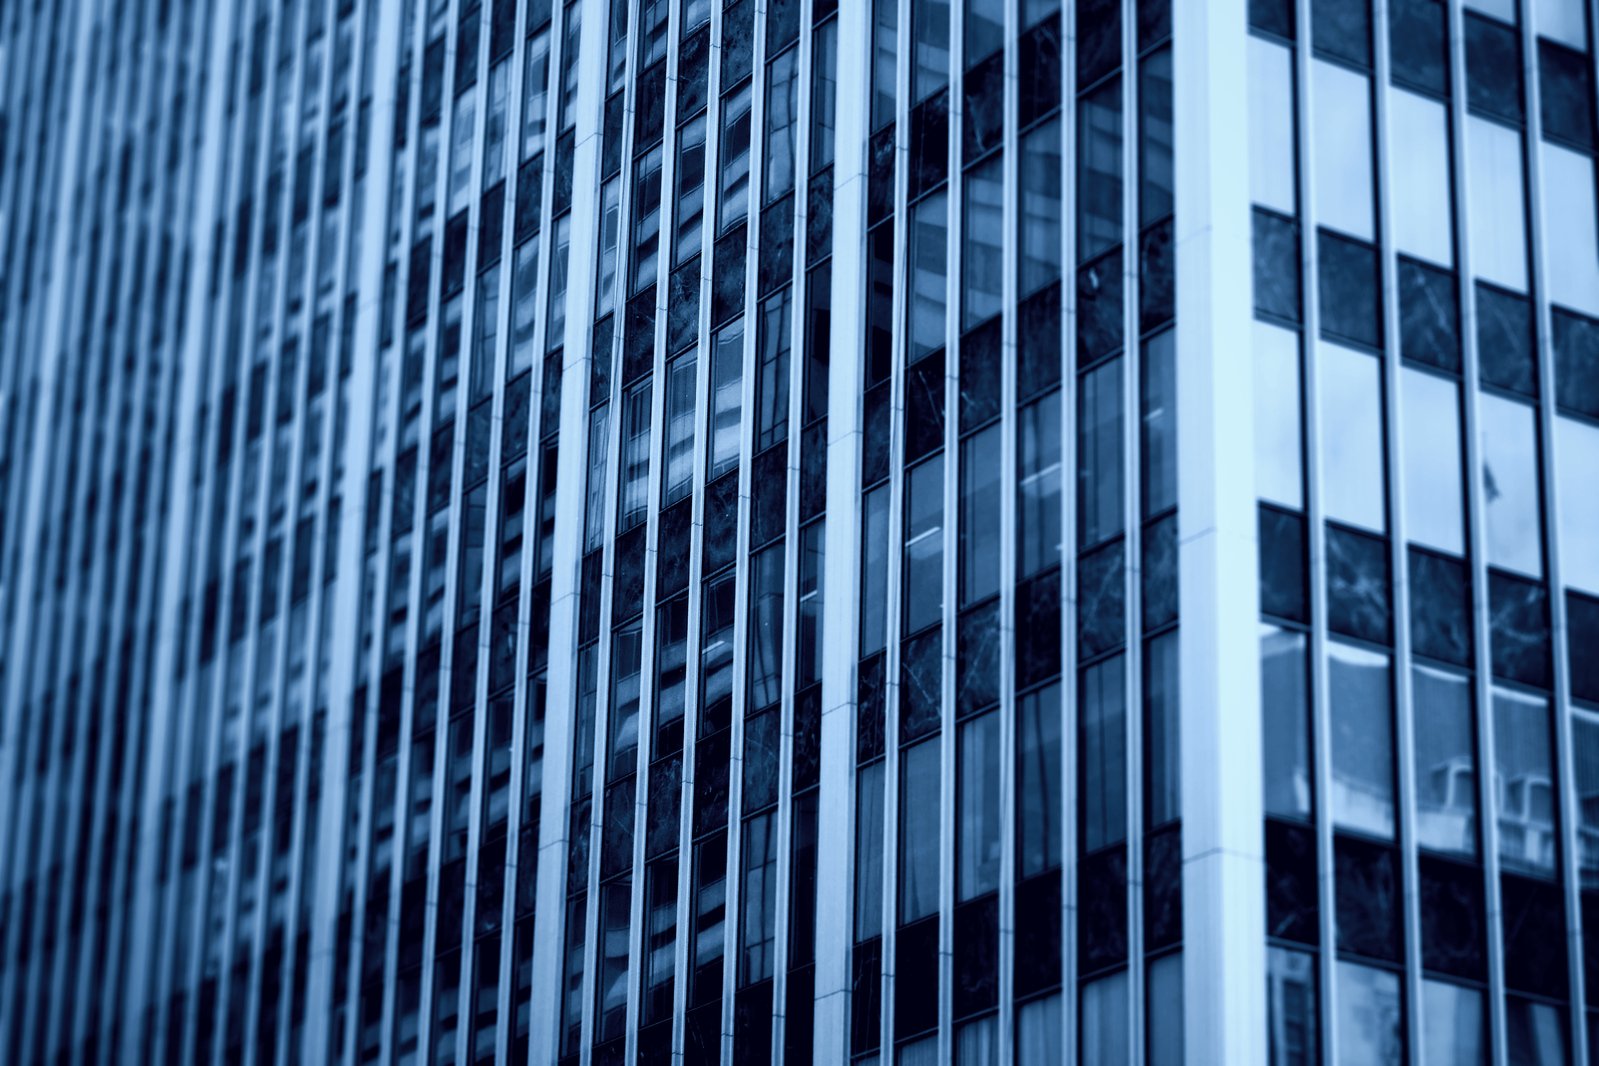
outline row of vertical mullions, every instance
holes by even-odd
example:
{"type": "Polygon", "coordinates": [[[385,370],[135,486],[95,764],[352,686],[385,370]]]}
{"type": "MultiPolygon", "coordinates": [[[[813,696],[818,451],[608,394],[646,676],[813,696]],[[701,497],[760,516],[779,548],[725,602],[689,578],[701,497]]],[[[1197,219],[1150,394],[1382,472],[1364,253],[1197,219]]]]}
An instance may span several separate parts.
{"type": "MultiPolygon", "coordinates": [[[[1538,469],[1545,474],[1546,486],[1539,499],[1549,501],[1544,518],[1545,583],[1552,673],[1549,711],[1553,715],[1554,775],[1560,809],[1555,816],[1559,827],[1558,868],[1565,907],[1569,1013],[1567,1020],[1574,1063],[1588,1062],[1590,1056],[1582,919],[1578,826],[1583,816],[1576,788],[1570,677],[1571,644],[1567,641],[1566,596],[1561,583],[1559,502],[1556,498],[1559,454],[1554,437],[1557,416],[1551,316],[1547,279],[1551,271],[1544,224],[1557,222],[1544,211],[1542,172],[1544,146],[1541,67],[1537,33],[1538,3],[1524,4],[1518,29],[1526,95],[1525,141],[1528,256],[1536,342],[1538,469]]],[[[1595,15],[1591,2],[1587,6],[1589,106],[1594,98],[1593,68],[1595,15]]]]}
{"type": "MultiPolygon", "coordinates": [[[[141,812],[137,824],[152,825],[160,821],[159,806],[141,811],[144,796],[159,796],[166,784],[153,769],[146,777],[145,767],[160,764],[158,754],[153,761],[146,753],[157,750],[146,734],[159,735],[154,725],[146,732],[141,717],[129,716],[134,737],[124,737],[126,748],[121,776],[124,796],[134,798],[128,807],[141,812]]],[[[154,312],[169,343],[162,345],[170,354],[159,421],[171,428],[176,418],[182,333],[173,326],[182,306],[183,286],[172,285],[165,305],[154,312]]],[[[132,972],[121,927],[126,911],[118,910],[110,920],[108,942],[116,946],[116,961],[101,974],[99,990],[79,989],[79,994],[102,1005],[115,992],[117,977],[123,972],[132,972]]],[[[155,595],[155,580],[166,577],[168,569],[161,551],[148,549],[142,564],[142,575],[132,578],[146,590],[139,609],[146,620],[158,617],[159,596],[155,595]]],[[[175,44],[169,45],[168,61],[175,67],[171,84],[180,84],[186,97],[198,83],[204,65],[179,58],[190,48],[189,38],[179,35],[175,44]]],[[[126,858],[115,862],[107,899],[130,898],[136,893],[128,881],[139,877],[129,850],[126,858]]],[[[135,657],[129,694],[147,691],[150,657],[135,657]]],[[[181,465],[163,478],[163,483],[156,491],[158,498],[169,499],[171,487],[185,482],[181,465]]],[[[189,184],[180,193],[162,182],[163,194],[154,202],[170,207],[175,199],[187,199],[189,184]]],[[[82,971],[86,981],[94,980],[96,968],[85,960],[82,971]]],[[[129,832],[123,848],[134,849],[140,847],[137,836],[129,832]]],[[[192,21],[183,24],[203,41],[192,21]]],[[[198,108],[189,114],[190,127],[198,118],[198,108]]],[[[174,210],[170,217],[187,217],[187,211],[174,210]]],[[[130,1036],[124,1046],[138,1046],[130,1036]]],[[[91,875],[98,884],[104,876],[91,875]]],[[[138,533],[130,529],[130,536],[137,539],[138,533]]],[[[179,173],[190,175],[189,166],[179,173]]]]}
{"type": "MultiPolygon", "coordinates": [[[[84,826],[105,821],[93,816],[105,806],[105,779],[115,754],[91,753],[90,748],[117,734],[102,718],[117,703],[115,662],[119,656],[117,641],[107,654],[101,639],[109,625],[105,617],[106,601],[121,587],[111,577],[127,568],[121,552],[97,552],[87,572],[79,566],[71,569],[69,589],[80,581],[103,590],[101,596],[89,595],[86,616],[77,623],[85,640],[74,648],[76,656],[55,659],[57,673],[80,677],[72,663],[92,664],[100,660],[101,691],[96,692],[95,669],[83,670],[80,686],[55,685],[56,691],[80,695],[80,706],[59,707],[55,716],[68,730],[75,726],[79,737],[70,745],[75,757],[68,766],[73,777],[66,795],[89,798],[62,805],[59,816],[67,823],[49,828],[57,805],[47,805],[40,836],[46,847],[68,840],[102,840],[104,831],[86,835],[84,826]],[[85,781],[91,761],[99,765],[97,779],[85,781]]],[[[78,854],[75,865],[63,860],[59,868],[71,871],[63,880],[58,898],[52,952],[43,958],[58,972],[75,943],[86,956],[90,944],[83,924],[69,928],[70,900],[83,912],[95,912],[83,896],[102,885],[104,876],[88,854],[78,854]]],[[[104,352],[101,360],[85,356],[83,369],[101,366],[111,369],[110,388],[95,391],[105,399],[100,426],[115,425],[118,420],[109,415],[139,393],[138,382],[126,380],[141,370],[130,360],[115,358],[111,349],[131,344],[138,331],[136,325],[113,339],[102,337],[99,342],[104,352]],[[127,374],[116,372],[126,364],[127,374]]],[[[112,525],[126,526],[138,502],[129,491],[121,502],[121,515],[102,505],[97,512],[79,505],[73,513],[98,520],[77,522],[61,550],[65,559],[84,559],[91,545],[106,542],[127,545],[130,536],[108,537],[112,525]]],[[[62,1027],[60,985],[62,980],[86,980],[95,968],[91,966],[73,967],[69,961],[63,973],[44,972],[30,992],[48,988],[52,994],[46,1005],[45,1049],[52,1047],[51,1032],[62,1027]]],[[[103,307],[87,307],[73,320],[86,323],[115,316],[115,308],[127,306],[130,287],[143,272],[135,268],[122,272],[117,292],[103,285],[93,289],[103,307]]],[[[86,481],[84,491],[90,499],[113,499],[114,467],[119,471],[127,452],[113,450],[98,477],[86,481]]],[[[134,115],[157,79],[145,67],[129,62],[129,75],[136,76],[140,86],[127,95],[135,102],[127,108],[134,115]]],[[[138,226],[130,216],[142,213],[138,207],[124,206],[114,226],[132,231],[138,226]]],[[[76,435],[79,448],[101,435],[92,431],[76,435]]],[[[68,995],[66,1004],[84,1007],[87,996],[68,995]]],[[[152,242],[148,237],[137,246],[147,254],[152,242]]],[[[158,73],[168,66],[157,58],[152,61],[158,73]]],[[[141,143],[135,157],[144,158],[147,147],[141,143]]],[[[68,1034],[81,1033],[82,1025],[71,1025],[68,1034]]],[[[46,922],[38,922],[33,932],[42,932],[46,922]]],[[[73,603],[70,592],[58,602],[73,603]]],[[[135,310],[134,323],[142,323],[142,316],[135,310]]],[[[89,401],[88,412],[94,412],[94,400],[89,401]]],[[[89,344],[76,345],[88,352],[89,344]]]]}

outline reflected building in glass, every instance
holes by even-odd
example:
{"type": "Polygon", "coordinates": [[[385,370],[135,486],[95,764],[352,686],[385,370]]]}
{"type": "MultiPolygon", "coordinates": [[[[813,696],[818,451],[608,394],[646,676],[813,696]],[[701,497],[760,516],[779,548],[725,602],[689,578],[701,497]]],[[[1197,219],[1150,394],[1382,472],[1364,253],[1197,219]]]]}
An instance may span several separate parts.
{"type": "Polygon", "coordinates": [[[18,2],[0,13],[0,1059],[7,1062],[709,1064],[1576,1064],[1599,1060],[1599,268],[1593,4],[1577,0],[521,0],[18,2]]]}

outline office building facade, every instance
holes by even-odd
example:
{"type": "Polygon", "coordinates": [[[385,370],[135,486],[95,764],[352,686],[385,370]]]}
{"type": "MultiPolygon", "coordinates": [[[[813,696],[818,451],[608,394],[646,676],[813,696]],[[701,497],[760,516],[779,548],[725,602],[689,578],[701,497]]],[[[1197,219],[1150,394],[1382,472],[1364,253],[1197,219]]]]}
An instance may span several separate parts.
{"type": "Polygon", "coordinates": [[[1599,1048],[1599,675],[1599,277],[1593,4],[1568,0],[296,0],[27,3],[0,11],[0,1050],[5,1062],[1014,1063],[1587,1063],[1599,1048]]]}

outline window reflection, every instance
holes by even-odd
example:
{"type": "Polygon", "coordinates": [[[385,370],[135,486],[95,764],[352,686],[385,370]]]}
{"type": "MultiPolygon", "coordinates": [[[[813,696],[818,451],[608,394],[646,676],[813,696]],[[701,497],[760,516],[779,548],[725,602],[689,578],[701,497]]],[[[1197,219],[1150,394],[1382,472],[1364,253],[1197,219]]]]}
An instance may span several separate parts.
{"type": "Polygon", "coordinates": [[[939,192],[918,203],[912,211],[909,252],[910,278],[908,297],[910,309],[910,361],[942,348],[945,342],[948,214],[946,193],[939,192]]]}
{"type": "Polygon", "coordinates": [[[1256,485],[1259,498],[1297,510],[1303,508],[1301,402],[1299,340],[1296,332],[1258,321],[1253,324],[1256,485]]]}
{"type": "Polygon", "coordinates": [[[1422,984],[1423,1044],[1425,1051],[1425,1066],[1478,1066],[1486,1061],[1482,995],[1479,990],[1433,980],[1424,980],[1422,984]]]}
{"type": "Polygon", "coordinates": [[[1058,685],[1053,684],[1019,698],[1017,714],[1017,767],[1016,771],[1018,876],[1024,878],[1060,866],[1062,859],[1062,788],[1060,690],[1058,685]]]}
{"type": "Polygon", "coordinates": [[[1370,79],[1344,66],[1315,58],[1311,63],[1312,84],[1316,206],[1317,222],[1366,241],[1375,240],[1373,199],[1370,79]]]}
{"type": "Polygon", "coordinates": [[[942,617],[943,537],[943,455],[938,455],[912,469],[906,477],[906,494],[904,560],[904,611],[905,633],[913,633],[937,621],[942,617]]]}
{"type": "Polygon", "coordinates": [[[1453,265],[1448,122],[1446,107],[1436,100],[1392,86],[1388,92],[1389,143],[1403,150],[1404,166],[1388,167],[1392,184],[1390,215],[1393,221],[1393,243],[1397,250],[1445,267],[1453,265]]]}
{"type": "Polygon", "coordinates": [[[1079,536],[1082,547],[1091,546],[1122,531],[1124,522],[1122,499],[1123,475],[1123,411],[1122,364],[1119,358],[1083,375],[1079,403],[1079,536]]]}
{"type": "Polygon", "coordinates": [[[1535,413],[1533,407],[1485,392],[1479,394],[1478,419],[1481,439],[1482,489],[1486,518],[1487,562],[1534,577],[1542,576],[1541,531],[1535,413]]]}
{"type": "Polygon", "coordinates": [[[882,930],[882,859],[884,763],[880,760],[859,771],[856,802],[856,829],[854,933],[857,942],[880,934],[882,930]]]}
{"type": "Polygon", "coordinates": [[[1495,689],[1493,696],[1494,732],[1494,764],[1493,781],[1501,865],[1505,868],[1553,877],[1556,857],[1555,780],[1553,768],[1548,703],[1541,697],[1506,689],[1495,689]]]}
{"type": "Polygon", "coordinates": [[[1082,850],[1086,853],[1126,839],[1126,735],[1122,657],[1116,657],[1083,669],[1081,694],[1082,736],[1082,850]]]}
{"type": "Polygon", "coordinates": [[[1264,624],[1261,628],[1261,652],[1264,785],[1264,808],[1266,813],[1296,818],[1309,818],[1312,808],[1309,744],[1307,636],[1303,633],[1264,624]]]}
{"type": "Polygon", "coordinates": [[[1001,426],[996,424],[966,439],[961,445],[960,558],[961,605],[965,606],[998,592],[1000,577],[999,542],[1001,452],[1001,426]]]}
{"type": "Polygon", "coordinates": [[[901,768],[900,819],[901,839],[899,881],[900,922],[908,923],[937,911],[939,894],[940,776],[940,742],[935,738],[905,749],[901,768]]]}
{"type": "Polygon", "coordinates": [[[1550,1004],[1523,999],[1515,996],[1506,996],[1506,1041],[1509,1048],[1511,1066],[1563,1066],[1567,1061],[1565,1026],[1562,1010],[1550,1004]]]}
{"type": "Polygon", "coordinates": [[[1254,35],[1248,38],[1250,98],[1250,190],[1253,201],[1287,215],[1296,214],[1294,154],[1294,94],[1292,86],[1293,56],[1289,48],[1254,35]]]}
{"type": "Polygon", "coordinates": [[[1599,493],[1594,490],[1593,477],[1599,470],[1599,426],[1565,417],[1557,417],[1554,423],[1559,523],[1561,576],[1565,585],[1599,595],[1599,493]]]}
{"type": "Polygon", "coordinates": [[[1017,1009],[1016,1032],[1016,1060],[1017,1064],[1058,1062],[1063,1061],[1061,1046],[1062,1023],[1060,993],[1055,993],[1045,997],[1020,1004],[1017,1009]]]}
{"type": "Polygon", "coordinates": [[[712,365],[711,384],[710,453],[706,478],[708,483],[736,465],[739,453],[741,390],[743,355],[743,324],[741,320],[721,329],[716,338],[712,365]]]}
{"type": "Polygon", "coordinates": [[[1590,711],[1574,709],[1572,716],[1573,763],[1577,796],[1578,820],[1577,860],[1584,889],[1599,888],[1599,714],[1590,711]]]}
{"type": "Polygon", "coordinates": [[[999,713],[991,711],[960,725],[957,795],[958,813],[957,829],[957,899],[962,901],[997,889],[1001,838],[999,823],[999,713]]]}
{"type": "Polygon", "coordinates": [[[1061,543],[1060,472],[1060,396],[1052,394],[1018,411],[1017,500],[1018,578],[1025,577],[1058,563],[1061,543]]]}
{"type": "Polygon", "coordinates": [[[1127,1010],[1127,973],[1122,971],[1086,984],[1082,991],[1082,1063],[1120,1063],[1129,1061],[1127,1010]]]}
{"type": "Polygon", "coordinates": [[[1316,347],[1322,423],[1326,428],[1321,435],[1325,515],[1330,518],[1378,532],[1385,531],[1383,436],[1379,359],[1336,344],[1320,343],[1316,347]]]}
{"type": "Polygon", "coordinates": [[[1412,695],[1414,710],[1416,814],[1416,839],[1420,846],[1440,851],[1476,855],[1477,782],[1470,678],[1418,665],[1412,672],[1412,695]]]}
{"type": "Polygon", "coordinates": [[[1521,132],[1482,118],[1468,115],[1466,122],[1468,212],[1467,227],[1471,235],[1472,265],[1479,277],[1522,293],[1527,292],[1526,238],[1524,212],[1521,132]]]}
{"type": "Polygon", "coordinates": [[[1340,826],[1391,839],[1394,832],[1394,807],[1392,715],[1388,655],[1330,642],[1327,646],[1328,691],[1330,695],[1329,718],[1331,724],[1332,786],[1331,802],[1334,821],[1340,826]]]}
{"type": "Polygon", "coordinates": [[[1272,946],[1267,948],[1269,1062],[1274,1066],[1312,1066],[1319,1061],[1317,1026],[1317,1007],[1315,957],[1309,953],[1272,946]]]}
{"type": "Polygon", "coordinates": [[[1453,381],[1408,367],[1401,371],[1401,417],[1404,469],[1405,535],[1410,540],[1459,556],[1464,554],[1463,512],[1460,446],[1459,388],[1453,381]]]}
{"type": "Polygon", "coordinates": [[[1378,1066],[1386,1063],[1397,1064],[1403,1061],[1399,974],[1345,961],[1337,963],[1338,997],[1338,1062],[1352,1066],[1378,1066]]]}

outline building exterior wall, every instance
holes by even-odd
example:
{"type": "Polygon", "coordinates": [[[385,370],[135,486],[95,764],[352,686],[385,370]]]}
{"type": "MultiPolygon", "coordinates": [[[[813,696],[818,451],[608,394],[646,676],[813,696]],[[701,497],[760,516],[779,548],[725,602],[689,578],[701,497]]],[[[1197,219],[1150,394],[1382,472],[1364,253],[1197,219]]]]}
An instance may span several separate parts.
{"type": "Polygon", "coordinates": [[[672,1063],[1587,1062],[1599,893],[1599,517],[1599,259],[1591,4],[1572,0],[682,0],[253,0],[244,4],[37,2],[0,10],[0,1050],[4,1061],[672,1063]]]}

